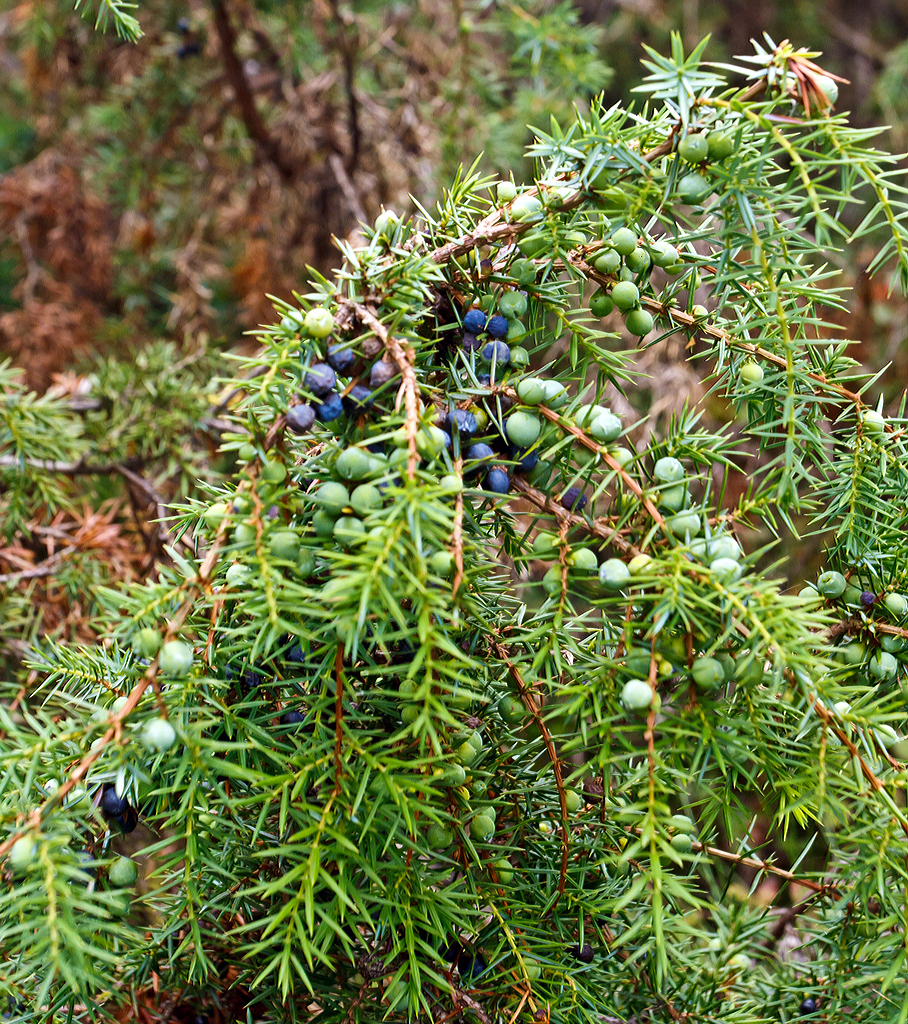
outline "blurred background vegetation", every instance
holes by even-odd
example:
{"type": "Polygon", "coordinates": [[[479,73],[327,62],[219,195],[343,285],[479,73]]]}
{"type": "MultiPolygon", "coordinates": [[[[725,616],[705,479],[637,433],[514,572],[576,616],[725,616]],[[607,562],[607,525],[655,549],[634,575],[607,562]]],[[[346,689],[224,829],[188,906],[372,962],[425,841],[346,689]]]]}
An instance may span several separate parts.
{"type": "MultiPolygon", "coordinates": [[[[10,361],[0,380],[0,518],[0,601],[7,625],[0,640],[14,656],[30,638],[47,632],[83,639],[91,635],[92,581],[145,577],[166,554],[165,507],[231,467],[217,452],[228,409],[222,389],[228,351],[255,351],[245,332],[274,319],[269,294],[285,298],[306,287],[307,265],[327,273],[338,261],[334,237],[357,241],[358,225],[388,207],[405,214],[434,203],[458,167],[481,155],[480,169],[529,181],[534,169],[522,156],[533,126],[570,121],[574,107],[603,92],[606,103],[628,99],[641,74],[642,44],[665,51],[672,31],[680,31],[687,48],[712,33],[708,57],[718,62],[748,52],[764,34],[824,53],[818,63],[847,79],[836,106],[860,125],[889,124],[879,144],[902,152],[908,141],[908,7],[904,0],[721,0],[311,0],[141,0],[137,13],[144,35],[134,44],[93,28],[102,0],[83,0],[79,16],[70,0],[11,0],[0,14],[0,358],[10,361]],[[20,441],[29,415],[71,441],[68,457],[52,468],[20,441]],[[27,388],[42,396],[22,419],[27,388]]],[[[905,305],[884,280],[865,277],[873,250],[860,248],[837,257],[856,291],[841,332],[856,342],[855,357],[884,373],[878,384],[888,402],[897,401],[906,380],[905,305]]],[[[640,351],[636,388],[610,399],[624,418],[646,407],[665,420],[706,395],[708,387],[676,341],[640,351]]],[[[805,576],[819,552],[808,543],[798,546],[794,569],[805,576]]],[[[728,409],[708,406],[709,415],[730,421],[728,409]]]]}

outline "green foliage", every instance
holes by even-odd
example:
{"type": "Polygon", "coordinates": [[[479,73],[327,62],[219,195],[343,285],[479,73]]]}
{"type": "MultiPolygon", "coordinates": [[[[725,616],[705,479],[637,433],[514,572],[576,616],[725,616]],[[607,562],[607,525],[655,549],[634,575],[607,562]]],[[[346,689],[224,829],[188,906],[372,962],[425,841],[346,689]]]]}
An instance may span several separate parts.
{"type": "MultiPolygon", "coordinates": [[[[234,398],[221,447],[240,467],[179,506],[169,560],[152,580],[97,589],[105,642],[89,646],[44,642],[31,658],[36,685],[5,693],[0,733],[2,852],[25,836],[3,884],[5,985],[35,1019],[98,1018],[164,990],[219,1013],[238,1002],[250,1019],[344,1022],[537,1019],[568,1024],[629,1020],[792,1021],[815,998],[825,1019],[877,1023],[908,1018],[905,961],[904,657],[906,573],[904,417],[873,417],[862,396],[874,385],[841,344],[817,338],[849,298],[830,248],[885,228],[875,269],[908,271],[896,160],[815,100],[812,56],[777,47],[728,68],[707,67],[675,39],[671,57],[652,56],[644,112],[593,104],[569,124],[552,123],[530,146],[535,182],[499,206],[495,180],[462,170],[436,206],[411,222],[385,214],[331,280],[314,273],[310,292],[276,304],[278,323],[255,332],[260,346],[218,385],[234,398]],[[635,446],[630,419],[613,412],[637,352],[681,338],[735,427],[715,429],[690,408],[635,446]],[[847,587],[832,597],[787,594],[747,531],[794,529],[806,513],[847,587]],[[130,832],[138,815],[146,829],[144,885],[129,909],[107,873],[117,832],[130,832]],[[735,142],[696,167],[677,153],[679,137],[722,130],[735,142]],[[655,325],[641,342],[627,338],[621,317],[647,311],[655,325]],[[844,212],[863,195],[868,212],[856,230],[843,227],[844,212]],[[741,462],[751,485],[738,497],[727,485],[741,462]],[[312,427],[295,428],[304,405],[319,415],[312,427]],[[529,451],[507,445],[533,426],[529,451]],[[679,191],[690,172],[706,187],[679,191]],[[527,570],[544,562],[541,588],[527,570]]],[[[138,388],[139,415],[111,412],[117,435],[175,473],[179,457],[156,439],[138,388]]],[[[198,416],[188,379],[166,375],[159,352],[153,403],[198,416]]],[[[98,375],[109,396],[130,386],[112,366],[98,375]]]]}

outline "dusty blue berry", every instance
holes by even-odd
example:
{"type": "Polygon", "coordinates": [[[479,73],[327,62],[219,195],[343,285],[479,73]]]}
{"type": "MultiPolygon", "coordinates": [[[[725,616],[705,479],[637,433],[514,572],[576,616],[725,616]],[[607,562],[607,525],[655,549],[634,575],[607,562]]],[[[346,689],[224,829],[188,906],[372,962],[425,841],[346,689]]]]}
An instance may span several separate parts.
{"type": "Polygon", "coordinates": [[[319,420],[323,422],[328,422],[338,418],[343,414],[344,410],[343,402],[340,395],[336,393],[331,393],[323,402],[316,406],[316,415],[319,420]]]}
{"type": "Polygon", "coordinates": [[[323,397],[333,389],[336,383],[336,376],[334,370],[328,365],[324,363],[316,363],[311,366],[304,379],[304,385],[314,396],[323,397]]]}
{"type": "Polygon", "coordinates": [[[312,426],[315,420],[315,412],[311,406],[307,404],[299,404],[288,409],[286,415],[286,420],[287,426],[292,432],[300,434],[307,432],[312,426]]]}
{"type": "Polygon", "coordinates": [[[581,489],[576,487],[569,487],[562,496],[561,501],[562,506],[571,511],[579,511],[584,508],[588,500],[587,496],[583,494],[581,489]]]}
{"type": "Polygon", "coordinates": [[[501,494],[505,494],[509,491],[510,481],[507,472],[503,469],[499,467],[495,467],[488,471],[486,479],[486,488],[491,491],[501,494]]]}
{"type": "Polygon", "coordinates": [[[509,326],[509,322],[506,317],[499,315],[490,317],[486,324],[486,330],[488,334],[495,338],[503,338],[507,336],[509,326]]]}
{"type": "Polygon", "coordinates": [[[346,374],[353,369],[356,359],[356,353],[350,348],[337,345],[332,345],[328,347],[327,361],[328,365],[336,372],[346,374]]]}

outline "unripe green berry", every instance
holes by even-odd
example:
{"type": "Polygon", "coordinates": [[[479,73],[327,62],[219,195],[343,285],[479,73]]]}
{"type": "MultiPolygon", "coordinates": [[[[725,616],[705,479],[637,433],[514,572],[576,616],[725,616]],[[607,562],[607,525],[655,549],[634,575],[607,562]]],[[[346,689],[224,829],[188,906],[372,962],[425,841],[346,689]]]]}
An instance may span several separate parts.
{"type": "Polygon", "coordinates": [[[717,688],[725,682],[725,674],[722,664],[714,658],[708,657],[698,657],[693,662],[691,672],[694,681],[698,687],[707,690],[712,690],[717,688]]]}
{"type": "Polygon", "coordinates": [[[677,149],[678,154],[681,159],[690,163],[701,163],[707,158],[709,148],[706,136],[699,134],[689,134],[679,142],[677,149]]]}
{"type": "Polygon", "coordinates": [[[192,667],[193,661],[193,655],[192,648],[187,644],[178,640],[171,640],[162,646],[159,657],[159,666],[163,676],[180,677],[188,675],[192,667]]]}
{"type": "Polygon", "coordinates": [[[618,558],[611,558],[603,562],[599,569],[599,579],[603,587],[610,590],[618,590],[627,585],[630,579],[630,572],[627,565],[618,558]]]}
{"type": "Polygon", "coordinates": [[[756,362],[752,360],[743,362],[739,370],[739,376],[742,383],[747,388],[753,387],[762,382],[764,378],[764,372],[761,366],[756,362]]]}
{"type": "Polygon", "coordinates": [[[155,718],[145,723],[139,734],[140,742],[149,750],[155,752],[163,752],[171,748],[176,740],[176,733],[170,722],[163,718],[155,718]]]}
{"type": "Polygon", "coordinates": [[[621,693],[621,703],[630,710],[642,710],[651,706],[654,699],[654,691],[648,682],[640,679],[631,679],[625,683],[621,693]]]}
{"type": "Polygon", "coordinates": [[[708,133],[706,137],[708,146],[708,155],[710,160],[722,160],[726,159],[734,153],[736,147],[734,139],[730,133],[720,129],[714,129],[708,133]]]}
{"type": "Polygon", "coordinates": [[[862,419],[862,425],[865,433],[872,436],[880,436],[884,434],[886,421],[884,416],[880,413],[871,409],[864,412],[862,419]]]}
{"type": "Polygon", "coordinates": [[[618,309],[624,311],[632,309],[639,301],[639,291],[636,285],[628,281],[620,281],[613,286],[611,294],[611,298],[615,305],[618,309]]]}
{"type": "Polygon", "coordinates": [[[683,464],[675,457],[666,456],[659,459],[654,466],[653,475],[654,479],[661,483],[675,483],[684,479],[685,471],[683,464]]]}
{"type": "Polygon", "coordinates": [[[334,330],[334,317],[328,310],[320,307],[316,307],[307,312],[304,319],[304,327],[314,338],[323,338],[328,336],[334,330]]]}
{"type": "Polygon", "coordinates": [[[846,587],[846,578],[839,572],[830,570],[821,574],[817,581],[816,588],[819,593],[827,598],[836,598],[842,595],[846,587]]]}
{"type": "Polygon", "coordinates": [[[138,877],[138,867],[130,857],[123,856],[119,856],[108,869],[108,878],[111,884],[119,888],[127,887],[133,885],[136,881],[138,877]]]}
{"type": "Polygon", "coordinates": [[[897,619],[903,619],[908,612],[908,598],[901,594],[896,592],[891,592],[886,597],[884,603],[888,611],[897,619]]]}
{"type": "Polygon", "coordinates": [[[148,627],[140,629],[133,639],[132,644],[132,649],[137,656],[144,658],[153,658],[158,652],[162,645],[162,638],[158,630],[148,627]]]}
{"type": "Polygon", "coordinates": [[[623,227],[616,230],[611,236],[610,243],[613,249],[622,256],[626,256],[633,252],[637,246],[637,235],[627,227],[623,227]]]}
{"type": "Polygon", "coordinates": [[[631,309],[627,314],[625,318],[625,326],[629,334],[638,337],[643,337],[653,329],[654,323],[654,318],[647,310],[641,309],[631,309]]]}

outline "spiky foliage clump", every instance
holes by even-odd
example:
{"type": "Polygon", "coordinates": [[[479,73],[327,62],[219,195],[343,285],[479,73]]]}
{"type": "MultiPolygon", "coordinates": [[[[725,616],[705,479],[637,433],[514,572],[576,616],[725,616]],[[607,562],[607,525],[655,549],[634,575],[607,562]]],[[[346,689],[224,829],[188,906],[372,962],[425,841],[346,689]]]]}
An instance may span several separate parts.
{"type": "Polygon", "coordinates": [[[223,439],[243,469],[173,523],[172,565],[153,583],[100,592],[108,610],[106,643],[92,648],[45,647],[33,664],[41,684],[2,708],[4,853],[11,854],[2,904],[3,983],[28,1019],[101,1018],[133,998],[256,1020],[384,1021],[788,1021],[802,1014],[875,1023],[905,1018],[905,741],[898,733],[905,675],[906,453],[900,425],[865,404],[869,382],[841,344],[818,340],[819,328],[849,297],[829,257],[858,199],[866,204],[849,240],[885,230],[877,266],[906,268],[903,194],[893,161],[830,109],[831,81],[802,50],[771,46],[740,67],[713,68],[675,43],[671,57],[650,54],[645,111],[594,108],[571,125],[536,134],[537,180],[519,189],[465,173],[415,222],[383,214],[361,249],[345,248],[343,269],[279,311],[254,358],[237,360],[234,432],[223,439]],[[682,335],[737,429],[712,429],[692,410],[638,448],[602,396],[625,381],[636,348],[682,335]],[[829,575],[796,596],[738,538],[756,524],[777,535],[809,518],[827,543],[829,575]],[[129,903],[128,866],[110,864],[111,838],[146,827],[143,891],[129,903]],[[730,468],[749,456],[752,486],[735,502],[724,497],[730,468]],[[788,859],[764,857],[767,836],[788,859]],[[536,587],[525,568],[543,564],[536,587]]]}

